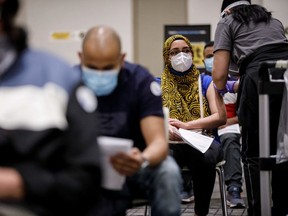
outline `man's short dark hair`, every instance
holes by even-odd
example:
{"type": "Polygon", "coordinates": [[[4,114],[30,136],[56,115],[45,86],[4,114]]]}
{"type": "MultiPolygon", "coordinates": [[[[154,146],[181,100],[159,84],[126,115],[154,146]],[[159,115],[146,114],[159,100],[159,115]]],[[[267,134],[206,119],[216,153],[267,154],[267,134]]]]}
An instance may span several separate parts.
{"type": "Polygon", "coordinates": [[[214,41],[210,41],[206,43],[204,47],[204,51],[207,47],[213,47],[214,45],[214,41]]]}
{"type": "Polygon", "coordinates": [[[16,16],[17,13],[19,8],[19,0],[4,0],[4,2],[3,0],[1,4],[0,2],[0,9],[1,19],[3,19],[5,20],[16,16]]]}

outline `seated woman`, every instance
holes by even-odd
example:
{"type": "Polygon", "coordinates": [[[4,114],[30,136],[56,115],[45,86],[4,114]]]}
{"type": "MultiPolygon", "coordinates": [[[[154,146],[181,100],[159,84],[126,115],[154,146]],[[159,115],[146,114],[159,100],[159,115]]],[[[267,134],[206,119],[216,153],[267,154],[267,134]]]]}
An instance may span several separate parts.
{"type": "Polygon", "coordinates": [[[164,44],[163,53],[165,68],[161,76],[161,84],[163,105],[169,109],[169,139],[172,141],[182,141],[182,144],[170,144],[170,148],[173,156],[181,168],[187,166],[190,170],[192,175],[195,200],[195,214],[199,216],[207,215],[209,211],[210,200],[212,196],[216,173],[215,170],[216,163],[223,159],[223,154],[220,143],[215,138],[210,147],[204,154],[187,144],[184,144],[178,132],[178,128],[197,130],[202,130],[212,136],[213,129],[226,123],[226,115],[225,106],[221,97],[215,91],[213,87],[212,79],[209,75],[200,74],[199,70],[193,64],[193,56],[191,43],[187,38],[181,35],[173,35],[166,40],[164,44]]]}

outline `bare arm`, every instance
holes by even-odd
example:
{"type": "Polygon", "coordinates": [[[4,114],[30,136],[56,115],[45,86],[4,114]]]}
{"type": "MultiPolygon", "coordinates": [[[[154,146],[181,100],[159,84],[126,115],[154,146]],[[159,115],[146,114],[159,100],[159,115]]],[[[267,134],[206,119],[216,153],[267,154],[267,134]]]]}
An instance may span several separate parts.
{"type": "Polygon", "coordinates": [[[164,123],[164,119],[159,117],[153,116],[149,117],[145,117],[141,122],[141,127],[147,146],[147,147],[143,152],[143,156],[148,159],[151,165],[156,165],[163,161],[166,157],[168,153],[168,145],[165,134],[164,123]]]}
{"type": "Polygon", "coordinates": [[[237,124],[238,122],[238,116],[233,116],[235,117],[229,118],[227,119],[226,126],[233,125],[233,124],[237,124]]]}
{"type": "Polygon", "coordinates": [[[215,84],[217,89],[224,89],[227,81],[227,78],[229,70],[230,56],[230,52],[225,50],[219,50],[214,53],[214,59],[212,75],[213,81],[215,84]]]}
{"type": "Polygon", "coordinates": [[[224,103],[222,97],[218,94],[216,92],[213,87],[213,83],[211,82],[207,90],[206,96],[209,104],[210,112],[211,110],[211,115],[204,118],[191,121],[185,123],[175,119],[170,119],[169,122],[172,125],[178,127],[176,128],[193,129],[211,129],[216,128],[226,123],[226,111],[224,103]]]}
{"type": "Polygon", "coordinates": [[[0,199],[9,199],[20,200],[24,195],[24,191],[23,180],[21,176],[16,169],[10,168],[6,168],[2,167],[1,169],[0,167],[0,199]]]}
{"type": "Polygon", "coordinates": [[[129,153],[119,153],[111,157],[111,162],[114,168],[120,173],[124,175],[130,176],[137,172],[140,168],[144,158],[148,160],[151,166],[155,166],[165,159],[168,153],[168,145],[165,134],[164,123],[164,119],[160,117],[153,116],[149,116],[141,120],[140,125],[141,123],[141,128],[145,141],[147,145],[146,149],[142,152],[137,148],[133,148],[129,153]]]}
{"type": "Polygon", "coordinates": [[[228,118],[226,124],[219,127],[219,129],[224,128],[230,125],[237,124],[238,122],[238,116],[233,116],[235,117],[228,118]]]}
{"type": "Polygon", "coordinates": [[[238,79],[234,86],[234,92],[237,93],[239,88],[239,84],[240,80],[238,79]]]}

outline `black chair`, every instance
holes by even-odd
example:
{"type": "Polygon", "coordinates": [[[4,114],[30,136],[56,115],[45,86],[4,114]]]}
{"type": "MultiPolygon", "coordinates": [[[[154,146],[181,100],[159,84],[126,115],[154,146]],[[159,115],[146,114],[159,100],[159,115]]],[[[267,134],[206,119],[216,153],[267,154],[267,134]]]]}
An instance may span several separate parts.
{"type": "Polygon", "coordinates": [[[150,213],[150,209],[148,200],[143,198],[144,199],[138,198],[136,200],[135,198],[132,202],[132,208],[140,207],[141,206],[145,206],[144,211],[144,216],[148,216],[152,215],[150,213]]]}
{"type": "Polygon", "coordinates": [[[225,185],[224,170],[223,164],[224,165],[226,163],[225,160],[223,160],[217,163],[215,168],[218,175],[219,185],[221,201],[222,208],[222,212],[223,216],[228,216],[227,205],[226,189],[225,185]]]}
{"type": "MultiPolygon", "coordinates": [[[[226,189],[225,185],[224,170],[223,165],[226,163],[225,160],[219,161],[216,165],[215,169],[218,175],[219,188],[221,201],[222,211],[223,216],[228,216],[227,204],[226,189]]],[[[188,175],[190,174],[190,170],[188,168],[184,167],[182,170],[182,175],[188,175]]]]}

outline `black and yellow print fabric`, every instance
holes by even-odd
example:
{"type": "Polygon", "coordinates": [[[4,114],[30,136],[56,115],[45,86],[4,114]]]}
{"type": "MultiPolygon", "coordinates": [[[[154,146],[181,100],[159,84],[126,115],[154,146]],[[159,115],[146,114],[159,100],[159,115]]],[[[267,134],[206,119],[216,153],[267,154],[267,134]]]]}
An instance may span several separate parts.
{"type": "MultiPolygon", "coordinates": [[[[169,108],[169,117],[177,119],[183,122],[187,122],[201,118],[200,109],[199,89],[198,84],[199,74],[200,74],[199,70],[193,65],[190,72],[183,76],[175,75],[168,70],[172,67],[169,58],[169,53],[170,47],[173,41],[177,40],[182,39],[192,48],[190,43],[188,39],[181,35],[173,35],[165,41],[163,51],[163,55],[165,63],[165,68],[161,76],[161,84],[162,94],[163,106],[169,108]]],[[[209,116],[210,114],[208,103],[206,98],[200,94],[203,98],[203,105],[204,117],[209,116]]]]}

